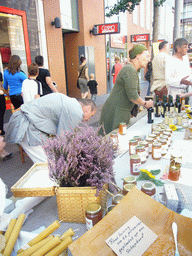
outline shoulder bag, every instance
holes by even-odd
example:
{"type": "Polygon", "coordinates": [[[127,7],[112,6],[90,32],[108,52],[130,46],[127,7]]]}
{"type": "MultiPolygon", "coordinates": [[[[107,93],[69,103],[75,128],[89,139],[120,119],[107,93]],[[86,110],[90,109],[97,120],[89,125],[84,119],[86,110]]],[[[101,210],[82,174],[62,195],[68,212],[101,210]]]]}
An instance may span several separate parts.
{"type": "Polygon", "coordinates": [[[79,80],[80,77],[85,66],[86,65],[84,65],[81,70],[77,80],[77,88],[80,89],[79,80]]]}

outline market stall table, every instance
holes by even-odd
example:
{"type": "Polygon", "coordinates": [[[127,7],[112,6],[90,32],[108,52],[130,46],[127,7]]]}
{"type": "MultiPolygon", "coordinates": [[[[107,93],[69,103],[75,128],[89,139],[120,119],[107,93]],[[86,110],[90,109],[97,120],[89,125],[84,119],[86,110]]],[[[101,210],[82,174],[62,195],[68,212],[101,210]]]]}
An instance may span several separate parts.
{"type": "MultiPolygon", "coordinates": [[[[31,232],[36,229],[40,228],[42,226],[46,227],[48,226],[57,219],[58,221],[58,212],[56,200],[56,196],[53,196],[46,199],[42,202],[33,208],[33,211],[26,220],[22,228],[23,231],[31,232]]],[[[124,151],[122,152],[115,158],[114,163],[115,180],[118,186],[122,188],[123,182],[123,178],[130,175],[130,157],[129,153],[126,149],[126,144],[124,147],[124,151]]],[[[147,116],[143,116],[140,120],[130,127],[129,127],[127,131],[127,135],[123,138],[125,145],[127,142],[127,150],[128,148],[128,139],[135,135],[139,135],[146,136],[151,133],[151,124],[147,124],[147,116]]],[[[153,160],[150,154],[145,164],[141,164],[141,168],[146,169],[153,168],[157,169],[161,169],[161,173],[155,178],[160,178],[169,165],[170,160],[164,157],[159,160],[153,160]]],[[[61,235],[70,228],[77,230],[74,235],[79,237],[84,234],[87,230],[85,224],[71,223],[61,223],[61,227],[53,233],[61,235]]],[[[180,131],[173,132],[172,144],[173,146],[174,141],[183,140],[184,134],[184,130],[180,131]]],[[[184,185],[177,185],[182,188],[185,193],[191,197],[192,193],[192,187],[184,185]]],[[[163,187],[157,187],[156,200],[161,202],[161,193],[163,193],[163,187]]],[[[182,167],[192,169],[192,162],[182,164],[182,167]]],[[[192,210],[191,208],[192,202],[191,201],[184,205],[190,210],[192,210]]],[[[155,123],[160,123],[163,119],[161,118],[155,118],[155,123]]],[[[139,181],[137,184],[137,188],[140,189],[141,185],[144,181],[139,181]]],[[[111,197],[108,202],[110,204],[111,197]]],[[[171,181],[164,181],[169,183],[171,181]]]]}

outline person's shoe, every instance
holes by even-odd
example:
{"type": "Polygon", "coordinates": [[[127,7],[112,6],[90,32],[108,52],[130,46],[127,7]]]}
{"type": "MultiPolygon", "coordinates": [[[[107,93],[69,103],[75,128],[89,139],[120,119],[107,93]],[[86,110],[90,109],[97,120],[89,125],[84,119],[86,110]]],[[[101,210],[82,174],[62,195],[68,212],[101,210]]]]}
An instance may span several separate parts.
{"type": "Polygon", "coordinates": [[[9,154],[3,157],[0,156],[0,161],[5,161],[10,159],[13,155],[14,154],[10,153],[9,154]]]}

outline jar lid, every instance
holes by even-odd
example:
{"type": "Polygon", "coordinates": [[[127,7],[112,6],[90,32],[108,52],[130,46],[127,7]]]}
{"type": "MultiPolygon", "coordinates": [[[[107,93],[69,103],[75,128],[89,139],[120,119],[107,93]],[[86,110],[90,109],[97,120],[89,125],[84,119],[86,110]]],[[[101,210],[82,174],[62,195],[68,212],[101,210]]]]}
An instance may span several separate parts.
{"type": "Polygon", "coordinates": [[[144,146],[148,145],[148,142],[146,141],[142,141],[141,140],[140,145],[144,146]]]}
{"type": "Polygon", "coordinates": [[[118,136],[118,133],[117,132],[113,132],[109,135],[114,136],[118,136]]]}
{"type": "Polygon", "coordinates": [[[181,152],[175,150],[175,151],[172,152],[171,155],[172,158],[182,158],[181,152]]]}
{"type": "Polygon", "coordinates": [[[148,137],[151,138],[156,138],[156,135],[154,134],[149,134],[148,137]]]}
{"type": "Polygon", "coordinates": [[[141,137],[139,136],[135,136],[132,138],[137,139],[141,139],[141,137]]]}
{"type": "Polygon", "coordinates": [[[170,169],[173,171],[179,171],[179,169],[175,166],[170,166],[170,169]]]}
{"type": "Polygon", "coordinates": [[[161,137],[162,138],[160,138],[157,140],[161,143],[167,143],[167,140],[161,137]]]}
{"type": "Polygon", "coordinates": [[[140,156],[137,154],[133,154],[135,155],[131,155],[130,158],[134,160],[139,159],[140,159],[140,156]]]}
{"type": "Polygon", "coordinates": [[[168,140],[169,136],[168,136],[164,134],[159,137],[166,140],[168,140]]]}
{"type": "Polygon", "coordinates": [[[99,204],[95,203],[93,203],[89,204],[86,208],[86,212],[91,214],[95,214],[99,212],[101,210],[101,206],[99,204]]]}
{"type": "Polygon", "coordinates": [[[172,133],[172,132],[171,128],[167,128],[167,129],[164,130],[171,133],[172,133]]]}
{"type": "Polygon", "coordinates": [[[114,196],[113,199],[113,203],[117,204],[122,200],[123,196],[123,195],[118,194],[114,196]]]}
{"type": "Polygon", "coordinates": [[[146,138],[147,141],[153,142],[155,140],[151,137],[146,138]]]}
{"type": "Polygon", "coordinates": [[[146,182],[141,185],[143,189],[150,191],[154,189],[155,187],[154,183],[150,182],[146,182]]]}
{"type": "Polygon", "coordinates": [[[130,191],[134,186],[135,188],[135,184],[125,184],[123,187],[123,189],[126,191],[130,191]]]}
{"type": "Polygon", "coordinates": [[[138,141],[134,139],[130,139],[132,140],[130,140],[128,141],[134,143],[138,141]]]}
{"type": "Polygon", "coordinates": [[[127,182],[135,182],[136,181],[136,177],[130,176],[128,176],[124,178],[124,181],[127,182]]]}
{"type": "Polygon", "coordinates": [[[159,130],[155,130],[151,133],[156,135],[160,134],[160,131],[159,130]]]}
{"type": "Polygon", "coordinates": [[[123,126],[127,124],[123,122],[121,122],[121,123],[119,124],[123,126]]]}
{"type": "Polygon", "coordinates": [[[136,146],[136,150],[139,149],[137,150],[141,149],[144,149],[144,146],[142,145],[138,145],[136,146]]]}
{"type": "Polygon", "coordinates": [[[154,141],[153,146],[157,146],[157,147],[161,146],[161,143],[157,142],[155,142],[154,141]]]}

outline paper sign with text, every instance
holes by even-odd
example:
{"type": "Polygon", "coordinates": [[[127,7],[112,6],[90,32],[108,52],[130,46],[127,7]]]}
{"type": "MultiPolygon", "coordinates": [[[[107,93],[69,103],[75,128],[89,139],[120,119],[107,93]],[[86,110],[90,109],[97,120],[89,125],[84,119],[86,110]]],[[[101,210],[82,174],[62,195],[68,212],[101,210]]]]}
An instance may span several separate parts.
{"type": "Polygon", "coordinates": [[[138,256],[143,255],[143,254],[157,238],[158,236],[143,223],[135,216],[134,216],[106,240],[105,241],[118,256],[123,255],[134,256],[138,256]]]}

